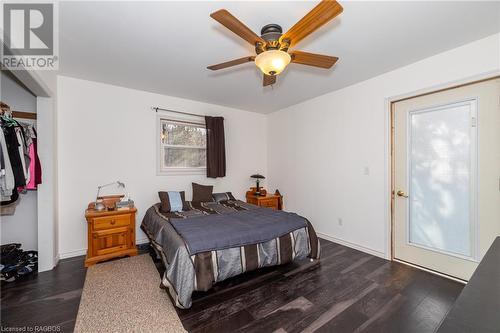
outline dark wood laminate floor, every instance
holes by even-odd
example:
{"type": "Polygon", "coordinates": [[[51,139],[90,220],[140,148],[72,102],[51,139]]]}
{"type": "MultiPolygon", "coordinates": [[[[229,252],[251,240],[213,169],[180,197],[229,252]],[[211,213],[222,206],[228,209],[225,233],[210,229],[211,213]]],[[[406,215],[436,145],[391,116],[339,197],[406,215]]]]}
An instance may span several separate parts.
{"type": "Polygon", "coordinates": [[[30,276],[14,282],[1,284],[1,324],[2,332],[9,328],[19,328],[41,326],[55,326],[60,327],[60,332],[72,332],[74,327],[82,290],[86,274],[86,270],[83,264],[84,256],[62,260],[53,270],[30,276]]]}
{"type": "MultiPolygon", "coordinates": [[[[183,324],[189,332],[401,332],[433,332],[449,310],[455,299],[463,288],[461,284],[400,264],[388,261],[322,239],[322,258],[319,263],[304,262],[252,272],[220,283],[210,292],[193,294],[193,306],[188,310],[177,310],[183,324]]],[[[72,331],[76,317],[81,292],[85,277],[83,257],[62,261],[54,271],[41,273],[35,277],[9,284],[2,284],[1,307],[1,327],[44,325],[60,325],[62,331],[72,331]]],[[[156,262],[158,269],[162,271],[161,263],[156,262]]]]}

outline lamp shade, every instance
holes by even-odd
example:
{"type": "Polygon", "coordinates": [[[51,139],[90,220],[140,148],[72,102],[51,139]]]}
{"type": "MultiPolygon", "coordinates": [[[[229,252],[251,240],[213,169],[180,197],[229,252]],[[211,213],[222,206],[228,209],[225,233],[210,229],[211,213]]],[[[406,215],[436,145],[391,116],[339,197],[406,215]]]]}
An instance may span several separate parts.
{"type": "Polygon", "coordinates": [[[261,70],[264,74],[273,76],[281,73],[290,62],[292,57],[286,52],[278,50],[270,50],[261,53],[256,56],[255,61],[256,66],[261,70]]]}
{"type": "Polygon", "coordinates": [[[251,175],[250,177],[256,179],[264,179],[266,178],[262,175],[258,174],[253,174],[255,175],[251,175]]]}

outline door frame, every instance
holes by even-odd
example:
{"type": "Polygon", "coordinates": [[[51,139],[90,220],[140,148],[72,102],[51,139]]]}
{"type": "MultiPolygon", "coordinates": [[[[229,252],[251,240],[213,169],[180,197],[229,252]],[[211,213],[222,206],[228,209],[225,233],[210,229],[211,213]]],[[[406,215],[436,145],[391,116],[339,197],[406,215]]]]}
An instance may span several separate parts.
{"type": "Polygon", "coordinates": [[[463,283],[466,283],[466,281],[408,262],[401,260],[395,258],[394,247],[394,202],[395,198],[394,177],[394,105],[398,102],[414,98],[424,96],[449,90],[482,82],[500,78],[500,71],[493,71],[451,82],[399,95],[386,98],[386,149],[385,153],[386,157],[385,161],[386,165],[386,208],[386,246],[387,260],[396,261],[419,269],[463,283]]]}

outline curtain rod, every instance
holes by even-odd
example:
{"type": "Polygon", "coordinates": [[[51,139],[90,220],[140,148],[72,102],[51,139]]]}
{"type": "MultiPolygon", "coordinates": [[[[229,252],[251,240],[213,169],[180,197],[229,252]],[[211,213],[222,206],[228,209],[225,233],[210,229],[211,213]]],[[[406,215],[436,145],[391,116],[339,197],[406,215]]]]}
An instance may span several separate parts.
{"type": "Polygon", "coordinates": [[[186,115],[199,117],[203,118],[206,116],[202,115],[185,112],[178,111],[167,109],[162,108],[158,107],[152,107],[152,111],[153,110],[156,112],[160,111],[164,111],[173,113],[182,114],[186,115]]]}

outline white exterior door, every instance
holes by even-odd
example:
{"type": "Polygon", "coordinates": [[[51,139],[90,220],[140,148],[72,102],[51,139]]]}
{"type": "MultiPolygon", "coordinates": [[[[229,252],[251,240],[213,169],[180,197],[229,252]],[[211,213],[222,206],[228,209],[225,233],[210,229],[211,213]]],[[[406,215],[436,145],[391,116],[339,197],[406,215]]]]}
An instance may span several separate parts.
{"type": "Polygon", "coordinates": [[[500,79],[494,79],[393,103],[393,218],[393,240],[394,258],[461,279],[468,280],[482,257],[495,237],[500,233],[500,79]]]}

